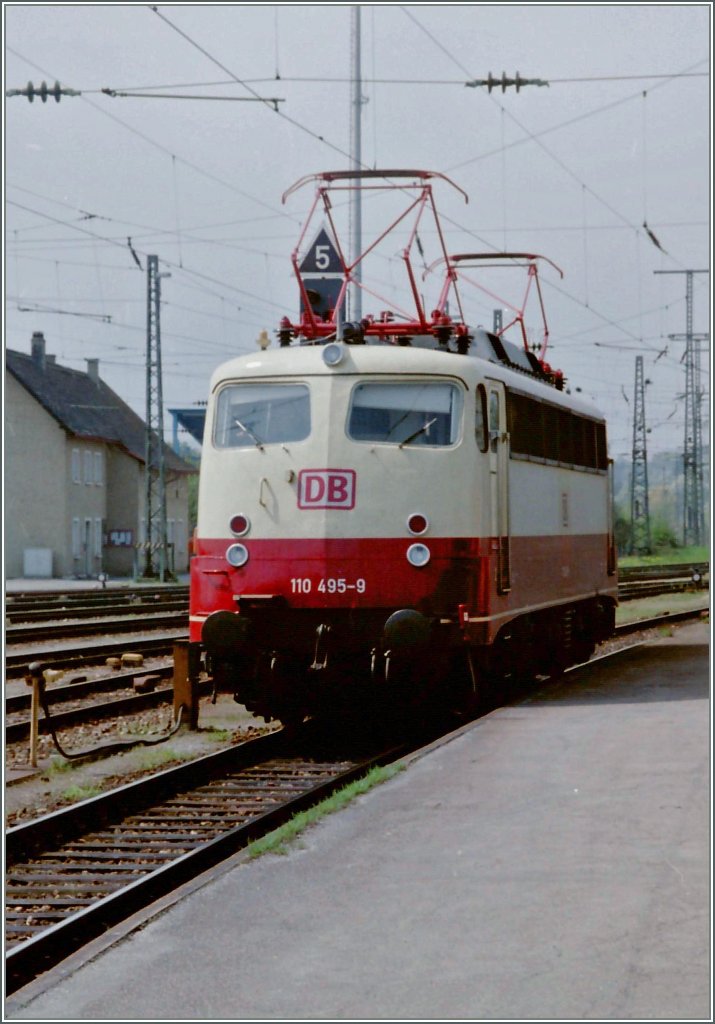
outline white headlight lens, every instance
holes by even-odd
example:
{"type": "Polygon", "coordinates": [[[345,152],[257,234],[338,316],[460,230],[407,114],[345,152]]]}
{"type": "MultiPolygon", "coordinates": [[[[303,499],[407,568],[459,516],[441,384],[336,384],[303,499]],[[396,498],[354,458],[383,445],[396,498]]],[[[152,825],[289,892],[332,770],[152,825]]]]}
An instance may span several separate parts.
{"type": "Polygon", "coordinates": [[[248,561],[249,555],[247,548],[242,544],[233,544],[226,550],[226,559],[233,567],[241,567],[248,561]]]}
{"type": "Polygon", "coordinates": [[[322,356],[326,365],[332,367],[337,366],[342,360],[345,354],[343,345],[336,342],[333,342],[326,345],[323,349],[322,356]]]}
{"type": "Polygon", "coordinates": [[[418,567],[424,566],[429,562],[431,555],[429,548],[423,544],[418,543],[410,545],[407,551],[407,558],[411,565],[418,567]]]}

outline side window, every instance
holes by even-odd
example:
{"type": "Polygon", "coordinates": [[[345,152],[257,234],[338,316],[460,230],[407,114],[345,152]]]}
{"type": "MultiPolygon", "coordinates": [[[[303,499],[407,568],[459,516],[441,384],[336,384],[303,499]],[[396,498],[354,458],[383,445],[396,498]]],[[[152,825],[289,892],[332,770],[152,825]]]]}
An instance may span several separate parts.
{"type": "Polygon", "coordinates": [[[72,450],[71,462],[72,480],[75,483],[81,483],[81,468],[80,451],[77,447],[72,450]]]}
{"type": "Polygon", "coordinates": [[[489,435],[491,442],[491,450],[496,452],[497,448],[498,438],[501,433],[500,417],[499,410],[499,393],[495,390],[490,390],[489,397],[489,435]]]}
{"type": "Polygon", "coordinates": [[[479,384],[477,388],[476,397],[475,438],[480,451],[485,453],[488,448],[488,428],[487,401],[486,390],[483,384],[479,384]]]}
{"type": "Polygon", "coordinates": [[[84,451],[84,480],[85,484],[89,484],[93,483],[93,453],[89,451],[84,451]]]}
{"type": "Polygon", "coordinates": [[[94,483],[98,485],[103,485],[103,459],[102,452],[94,452],[94,483]]]}

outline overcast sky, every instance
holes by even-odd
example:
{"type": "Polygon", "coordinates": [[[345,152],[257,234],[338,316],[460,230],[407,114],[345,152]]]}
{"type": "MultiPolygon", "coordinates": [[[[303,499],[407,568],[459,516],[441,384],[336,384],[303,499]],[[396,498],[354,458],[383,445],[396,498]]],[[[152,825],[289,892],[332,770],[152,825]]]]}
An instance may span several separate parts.
{"type": "MultiPolygon", "coordinates": [[[[259,330],[275,331],[282,316],[297,317],[298,295],[289,260],[314,194],[309,185],[281,204],[282,193],[304,175],[351,166],[351,5],[117,5],[41,5],[5,3],[5,92],[45,80],[82,93],[45,102],[12,95],[4,101],[6,347],[29,353],[31,333],[41,329],[59,362],[84,371],[86,358],[99,357],[102,377],[143,416],[145,399],[146,273],[137,266],[127,238],[145,269],[147,253],[158,255],[162,273],[162,341],[165,408],[188,406],[206,398],[211,371],[223,360],[254,349],[259,330]],[[157,98],[161,94],[279,99],[278,108],[254,101],[157,98]],[[103,89],[153,93],[156,98],[107,96],[103,89]]],[[[551,336],[548,360],[605,413],[610,421],[611,455],[631,457],[635,358],[644,355],[649,452],[683,449],[684,344],[668,336],[686,332],[686,275],[654,273],[710,267],[710,90],[711,5],[361,5],[362,80],[362,163],[369,168],[424,168],[446,175],[469,195],[469,201],[439,180],[434,191],[450,253],[507,250],[542,253],[564,270],[563,280],[546,264],[542,280],[551,336]],[[491,92],[465,82],[515,72],[550,84],[491,92]]],[[[398,238],[376,257],[372,276],[403,308],[407,299],[398,238]]],[[[694,276],[694,332],[709,332],[710,274],[694,276]]],[[[388,199],[378,194],[363,203],[363,242],[386,225],[388,199]]],[[[462,292],[469,322],[490,326],[494,302],[466,285],[462,292]]],[[[524,283],[507,273],[495,294],[519,305],[524,283]]],[[[436,257],[434,231],[425,224],[423,248],[436,257]]],[[[702,384],[709,393],[709,351],[703,345],[702,384]]],[[[440,281],[432,276],[425,281],[426,302],[440,281]]],[[[363,313],[380,311],[363,298],[363,313]]]]}

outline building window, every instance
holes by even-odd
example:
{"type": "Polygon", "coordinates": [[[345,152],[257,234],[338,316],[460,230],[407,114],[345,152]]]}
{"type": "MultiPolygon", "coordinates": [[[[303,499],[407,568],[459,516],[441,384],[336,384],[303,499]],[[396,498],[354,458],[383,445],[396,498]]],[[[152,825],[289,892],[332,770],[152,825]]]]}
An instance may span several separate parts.
{"type": "Polygon", "coordinates": [[[84,451],[84,480],[85,484],[93,484],[93,453],[89,451],[84,451]]]}
{"type": "Polygon", "coordinates": [[[78,448],[74,448],[72,451],[71,467],[72,465],[72,481],[75,483],[80,483],[81,479],[80,472],[81,472],[80,457],[80,452],[78,448]]]}
{"type": "Polygon", "coordinates": [[[103,485],[103,460],[102,451],[94,452],[94,483],[97,485],[103,485]]]}
{"type": "Polygon", "coordinates": [[[103,540],[102,519],[100,518],[95,518],[94,550],[94,556],[101,559],[102,553],[103,540]]]}
{"type": "Polygon", "coordinates": [[[81,552],[81,542],[80,519],[76,517],[72,521],[72,552],[73,558],[77,559],[80,558],[81,552]]]}

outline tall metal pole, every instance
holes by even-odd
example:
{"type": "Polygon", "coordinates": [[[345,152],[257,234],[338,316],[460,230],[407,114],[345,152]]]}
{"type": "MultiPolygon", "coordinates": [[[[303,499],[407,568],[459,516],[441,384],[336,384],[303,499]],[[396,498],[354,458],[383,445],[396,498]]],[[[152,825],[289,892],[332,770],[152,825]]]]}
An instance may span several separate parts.
{"type": "Polygon", "coordinates": [[[646,554],[651,552],[651,542],[649,508],[645,406],[645,383],[643,373],[643,356],[636,356],[635,369],[633,436],[631,487],[631,533],[629,554],[646,554]]]}
{"type": "Polygon", "coordinates": [[[684,546],[699,545],[705,543],[702,435],[702,398],[700,390],[700,355],[699,342],[703,336],[693,336],[693,274],[709,272],[705,270],[685,270],[653,271],[657,274],[669,274],[682,273],[686,275],[686,335],[670,335],[675,340],[684,340],[686,345],[685,358],[685,420],[683,466],[684,477],[683,498],[683,542],[684,546]]]}
{"type": "MultiPolygon", "coordinates": [[[[361,150],[362,88],[361,83],[361,8],[355,5],[352,9],[352,83],[353,88],[352,109],[351,165],[353,170],[358,170],[362,167],[361,150]]],[[[351,262],[355,263],[362,251],[361,198],[361,189],[355,188],[352,195],[352,223],[351,262]]],[[[362,318],[361,284],[362,278],[362,269],[359,264],[353,271],[354,283],[351,288],[351,318],[358,323],[362,318]]]]}
{"type": "Polygon", "coordinates": [[[158,273],[158,256],[150,254],[147,258],[147,318],[146,385],[145,459],[145,497],[144,578],[154,578],[158,575],[162,583],[166,580],[168,563],[167,554],[167,525],[164,450],[160,315],[161,278],[170,275],[158,273]],[[154,560],[155,553],[158,559],[158,566],[154,560]]]}

